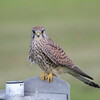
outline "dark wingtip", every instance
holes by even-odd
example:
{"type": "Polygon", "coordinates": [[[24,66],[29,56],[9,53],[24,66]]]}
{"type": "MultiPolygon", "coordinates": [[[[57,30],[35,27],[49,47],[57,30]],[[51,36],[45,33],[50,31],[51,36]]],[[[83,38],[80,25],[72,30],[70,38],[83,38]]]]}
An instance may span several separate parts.
{"type": "Polygon", "coordinates": [[[93,80],[93,78],[85,73],[77,67],[75,65],[73,68],[73,71],[83,76],[92,80],[93,80]]]}
{"type": "Polygon", "coordinates": [[[94,80],[92,77],[88,76],[89,79],[94,80]]]}

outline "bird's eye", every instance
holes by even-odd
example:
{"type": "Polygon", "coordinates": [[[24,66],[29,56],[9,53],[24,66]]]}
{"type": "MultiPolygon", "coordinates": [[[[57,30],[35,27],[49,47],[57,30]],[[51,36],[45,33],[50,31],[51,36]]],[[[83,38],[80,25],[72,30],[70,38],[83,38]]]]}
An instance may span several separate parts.
{"type": "Polygon", "coordinates": [[[42,33],[46,30],[42,30],[41,33],[42,33]]]}
{"type": "Polygon", "coordinates": [[[32,31],[35,35],[35,31],[33,30],[32,31]]]}

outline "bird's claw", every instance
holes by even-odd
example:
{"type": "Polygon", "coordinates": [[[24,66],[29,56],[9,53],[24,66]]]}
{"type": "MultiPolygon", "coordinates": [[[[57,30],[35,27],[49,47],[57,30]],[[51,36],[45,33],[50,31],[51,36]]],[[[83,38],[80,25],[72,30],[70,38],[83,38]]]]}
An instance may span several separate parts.
{"type": "Polygon", "coordinates": [[[46,73],[45,72],[43,73],[42,74],[40,78],[43,80],[47,79],[46,78],[46,73]]]}
{"type": "Polygon", "coordinates": [[[45,78],[49,81],[47,82],[52,82],[53,80],[53,74],[51,73],[45,78]]]}

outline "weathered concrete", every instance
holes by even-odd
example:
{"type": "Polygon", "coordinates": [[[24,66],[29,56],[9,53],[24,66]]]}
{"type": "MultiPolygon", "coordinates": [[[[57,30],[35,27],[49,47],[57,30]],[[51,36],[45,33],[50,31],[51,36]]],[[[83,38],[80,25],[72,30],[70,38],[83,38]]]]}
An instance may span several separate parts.
{"type": "MultiPolygon", "coordinates": [[[[5,90],[2,94],[1,92],[3,98],[7,100],[70,100],[70,87],[68,83],[63,80],[60,79],[56,77],[53,78],[53,82],[48,83],[47,80],[43,81],[44,80],[41,80],[39,76],[35,76],[37,77],[33,77],[24,81],[24,96],[14,96],[10,97],[12,96],[8,96],[5,94],[5,90]]],[[[0,100],[2,100],[1,98],[0,100]]]]}

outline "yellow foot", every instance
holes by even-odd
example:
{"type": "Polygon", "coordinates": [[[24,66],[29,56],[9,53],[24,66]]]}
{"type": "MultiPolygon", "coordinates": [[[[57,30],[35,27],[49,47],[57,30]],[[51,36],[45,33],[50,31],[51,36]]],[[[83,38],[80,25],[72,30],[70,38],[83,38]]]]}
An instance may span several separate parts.
{"type": "Polygon", "coordinates": [[[47,75],[46,75],[45,71],[44,74],[43,72],[40,78],[43,80],[45,80],[47,75]]]}
{"type": "Polygon", "coordinates": [[[45,78],[49,81],[47,82],[52,82],[53,80],[53,74],[51,73],[45,78]]]}

